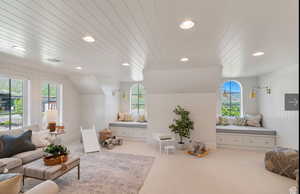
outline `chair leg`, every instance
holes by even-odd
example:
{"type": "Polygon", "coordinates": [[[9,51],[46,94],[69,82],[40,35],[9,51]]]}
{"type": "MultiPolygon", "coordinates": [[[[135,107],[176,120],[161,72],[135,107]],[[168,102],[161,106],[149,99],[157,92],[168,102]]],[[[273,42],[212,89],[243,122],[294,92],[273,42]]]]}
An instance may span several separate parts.
{"type": "Polygon", "coordinates": [[[78,180],[80,180],[80,163],[77,168],[78,168],[78,180]]]}

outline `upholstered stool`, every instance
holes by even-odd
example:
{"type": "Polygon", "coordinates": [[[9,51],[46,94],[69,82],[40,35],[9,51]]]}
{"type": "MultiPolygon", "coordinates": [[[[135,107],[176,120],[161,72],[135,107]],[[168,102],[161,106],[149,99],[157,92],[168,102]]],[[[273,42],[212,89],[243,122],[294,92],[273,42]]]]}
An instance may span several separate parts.
{"type": "Polygon", "coordinates": [[[295,172],[299,167],[299,154],[297,150],[295,150],[287,148],[280,147],[276,147],[273,151],[270,151],[265,154],[265,165],[266,169],[272,172],[294,179],[296,179],[296,175],[295,172]]]}

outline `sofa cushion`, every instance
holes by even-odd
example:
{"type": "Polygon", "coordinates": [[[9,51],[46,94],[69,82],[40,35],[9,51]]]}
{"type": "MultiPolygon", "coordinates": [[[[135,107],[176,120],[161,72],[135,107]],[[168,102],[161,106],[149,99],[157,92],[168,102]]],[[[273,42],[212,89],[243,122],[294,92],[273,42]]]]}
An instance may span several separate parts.
{"type": "Polygon", "coordinates": [[[19,153],[27,151],[35,150],[36,147],[35,146],[31,141],[32,131],[28,130],[30,131],[27,131],[18,136],[14,136],[6,135],[0,136],[0,158],[7,158],[19,153]]]}
{"type": "Polygon", "coordinates": [[[22,165],[22,160],[18,158],[2,158],[1,160],[0,158],[0,162],[3,163],[8,170],[18,167],[22,165]]]}
{"type": "Polygon", "coordinates": [[[44,153],[42,148],[37,149],[32,151],[23,152],[15,155],[11,157],[16,158],[23,160],[22,161],[22,163],[23,165],[35,160],[39,159],[43,156],[43,152],[44,153]]]}

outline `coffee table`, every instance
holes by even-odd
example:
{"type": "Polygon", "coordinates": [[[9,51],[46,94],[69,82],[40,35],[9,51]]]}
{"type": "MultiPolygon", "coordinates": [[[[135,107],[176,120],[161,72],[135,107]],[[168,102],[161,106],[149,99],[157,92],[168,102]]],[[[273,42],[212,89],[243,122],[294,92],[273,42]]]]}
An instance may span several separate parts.
{"type": "Polygon", "coordinates": [[[24,173],[23,176],[23,184],[25,178],[32,178],[42,180],[54,180],[65,174],[71,170],[77,167],[78,172],[77,177],[79,181],[80,177],[80,159],[81,158],[70,155],[69,154],[68,159],[65,163],[57,165],[51,166],[46,166],[44,163],[43,159],[40,159],[27,164],[23,166],[24,173]]]}

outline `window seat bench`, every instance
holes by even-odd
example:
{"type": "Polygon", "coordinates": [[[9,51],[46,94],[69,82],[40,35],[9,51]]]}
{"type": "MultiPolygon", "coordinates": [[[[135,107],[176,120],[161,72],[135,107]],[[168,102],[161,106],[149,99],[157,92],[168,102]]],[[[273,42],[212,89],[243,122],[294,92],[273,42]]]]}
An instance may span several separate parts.
{"type": "Polygon", "coordinates": [[[148,129],[147,131],[148,123],[146,122],[132,122],[114,121],[116,122],[111,122],[109,123],[109,127],[112,132],[113,135],[116,136],[132,139],[139,140],[146,140],[148,135],[148,129]]]}
{"type": "Polygon", "coordinates": [[[276,131],[271,129],[267,129],[262,127],[238,126],[232,125],[229,125],[225,126],[216,126],[217,140],[217,147],[240,148],[245,149],[249,149],[268,150],[273,148],[276,144],[276,131]]]}

